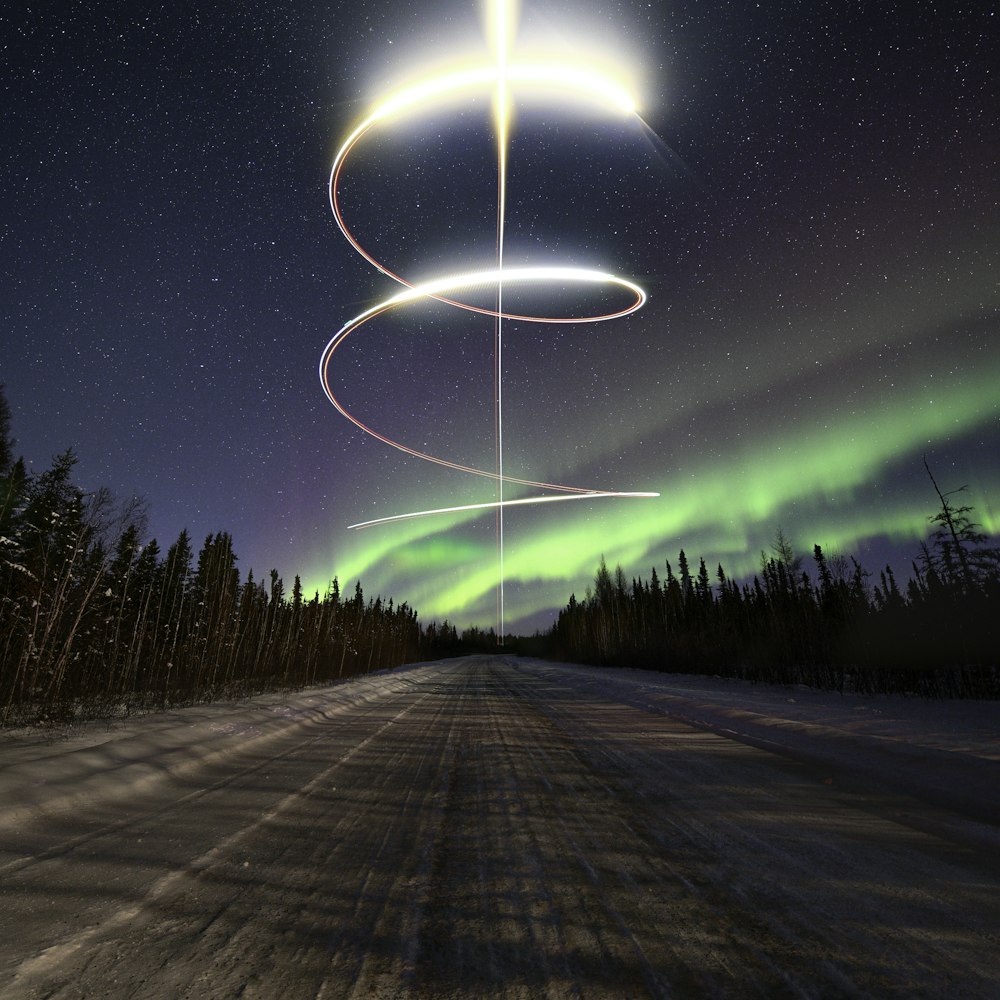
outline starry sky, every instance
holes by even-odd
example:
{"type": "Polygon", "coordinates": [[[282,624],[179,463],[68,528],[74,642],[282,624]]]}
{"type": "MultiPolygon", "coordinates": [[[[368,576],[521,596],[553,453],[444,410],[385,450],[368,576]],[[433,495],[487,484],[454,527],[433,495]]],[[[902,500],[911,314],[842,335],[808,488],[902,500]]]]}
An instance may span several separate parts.
{"type": "MultiPolygon", "coordinates": [[[[925,455],[944,489],[966,485],[980,523],[1000,535],[1000,144],[997,137],[999,16],[989,3],[932,3],[523,0],[517,44],[593,53],[626,66],[646,124],[544,102],[518,107],[509,151],[506,262],[597,267],[642,284],[650,298],[641,313],[604,325],[504,325],[504,463],[510,475],[600,489],[660,491],[659,499],[608,499],[512,509],[505,514],[505,626],[516,632],[546,627],[572,592],[582,597],[601,557],[635,576],[685,551],[735,575],[752,573],[779,526],[798,549],[856,554],[871,570],[890,560],[904,577],[936,504],[921,458],[925,455]]],[[[320,351],[342,323],[399,288],[355,253],[337,230],[326,196],[330,165],[342,139],[386,90],[462,52],[488,59],[479,5],[454,1],[135,4],[100,1],[16,8],[0,14],[5,147],[0,252],[0,365],[20,454],[39,472],[68,445],[78,452],[77,481],[148,499],[150,531],[165,549],[186,526],[197,543],[210,532],[231,531],[242,572],[300,574],[309,594],[337,577],[462,626],[494,624],[497,570],[493,514],[443,516],[352,532],[349,523],[408,510],[493,500],[493,484],[411,459],[364,435],[332,410],[316,377],[320,351]]],[[[343,181],[344,215],[365,247],[411,280],[494,264],[497,168],[487,100],[480,96],[375,131],[354,154],[343,181]]],[[[337,356],[337,390],[358,416],[393,438],[464,464],[493,467],[493,322],[430,302],[371,322],[337,356]]],[[[579,309],[574,288],[532,291],[538,309],[579,309]]]]}

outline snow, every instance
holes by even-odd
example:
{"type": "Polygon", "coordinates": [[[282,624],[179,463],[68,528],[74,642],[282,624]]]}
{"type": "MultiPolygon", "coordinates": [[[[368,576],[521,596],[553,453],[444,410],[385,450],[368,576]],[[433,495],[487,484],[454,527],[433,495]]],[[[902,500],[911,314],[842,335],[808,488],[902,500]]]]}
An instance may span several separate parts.
{"type": "Polygon", "coordinates": [[[876,696],[823,691],[799,685],[793,687],[753,683],[729,678],[665,674],[634,670],[605,670],[577,667],[579,674],[608,686],[609,694],[633,686],[677,715],[703,716],[719,720],[751,719],[760,724],[782,729],[796,728],[817,736],[865,741],[888,741],[912,746],[1000,760],[1000,702],[967,700],[942,701],[903,695],[876,696]]]}
{"type": "Polygon", "coordinates": [[[995,946],[1000,917],[1000,781],[995,704],[843,695],[701,677],[584,668],[499,655],[410,666],[337,685],[58,731],[17,731],[0,739],[0,905],[16,935],[0,935],[0,993],[7,997],[375,996],[878,996],[995,998],[1000,965],[995,946]]]}
{"type": "Polygon", "coordinates": [[[126,796],[168,777],[177,777],[210,762],[218,762],[252,742],[264,745],[298,727],[345,713],[402,686],[412,666],[372,674],[348,684],[319,686],[298,692],[279,692],[243,700],[185,707],[129,718],[56,726],[18,728],[0,732],[0,830],[23,823],[33,815],[68,810],[81,803],[126,796]]]}
{"type": "MultiPolygon", "coordinates": [[[[867,696],[747,682],[726,678],[572,666],[512,660],[523,668],[557,677],[572,677],[575,684],[604,698],[633,705],[799,757],[835,762],[841,770],[871,771],[873,757],[890,755],[889,767],[907,759],[925,767],[924,783],[932,782],[935,761],[944,753],[968,761],[1000,761],[1000,701],[943,701],[898,695],[867,696]]],[[[60,727],[28,728],[0,732],[0,828],[23,820],[28,814],[70,808],[76,801],[123,795],[130,790],[222,758],[251,741],[268,741],[295,727],[349,711],[405,686],[408,675],[423,668],[420,664],[375,673],[346,684],[259,696],[248,700],[187,707],[133,718],[60,727]]]]}

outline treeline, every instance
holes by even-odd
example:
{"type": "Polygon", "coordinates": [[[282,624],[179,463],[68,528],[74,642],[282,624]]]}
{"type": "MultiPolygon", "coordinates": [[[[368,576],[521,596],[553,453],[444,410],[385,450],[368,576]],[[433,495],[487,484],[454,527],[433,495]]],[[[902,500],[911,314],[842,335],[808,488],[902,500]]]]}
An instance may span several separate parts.
{"type": "Polygon", "coordinates": [[[712,575],[702,558],[694,570],[682,549],[675,569],[667,562],[662,580],[654,567],[649,580],[626,579],[620,567],[612,574],[602,560],[592,587],[581,602],[573,594],[548,637],[550,654],[561,659],[602,665],[629,666],[673,672],[710,673],[776,683],[801,683],[829,689],[871,692],[911,692],[937,697],[1000,698],[1000,553],[972,520],[973,509],[954,500],[961,490],[944,493],[933,482],[942,507],[929,519],[934,529],[913,564],[913,575],[901,589],[888,565],[874,578],[853,558],[828,558],[817,544],[809,565],[795,553],[780,528],[770,553],[762,553],[760,572],[747,582],[729,579],[720,563],[712,575]]]}
{"type": "MultiPolygon", "coordinates": [[[[477,654],[490,654],[499,651],[495,628],[484,629],[474,626],[466,628],[460,633],[446,618],[442,623],[432,622],[422,628],[421,635],[422,657],[429,659],[449,658],[477,654]]],[[[508,637],[507,641],[512,642],[514,637],[508,637]]]]}
{"type": "Polygon", "coordinates": [[[100,715],[313,684],[420,659],[421,632],[416,613],[406,605],[365,598],[360,583],[346,599],[334,579],[325,594],[304,595],[297,576],[289,594],[275,570],[266,582],[240,576],[231,538],[226,532],[209,535],[196,554],[185,530],[163,555],[155,539],[144,544],[142,505],[116,505],[107,491],[87,494],[71,480],[75,459],[71,450],[59,456],[43,474],[30,476],[21,460],[13,461],[7,405],[0,391],[0,724],[85,715],[100,715]]]}

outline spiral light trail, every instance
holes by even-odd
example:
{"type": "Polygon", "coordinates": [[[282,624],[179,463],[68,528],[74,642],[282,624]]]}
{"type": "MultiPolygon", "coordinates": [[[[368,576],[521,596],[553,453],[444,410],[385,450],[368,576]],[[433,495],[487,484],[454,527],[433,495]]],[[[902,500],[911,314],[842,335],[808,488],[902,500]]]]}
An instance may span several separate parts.
{"type": "Polygon", "coordinates": [[[635,103],[625,87],[605,72],[547,56],[543,62],[524,63],[511,60],[515,22],[514,0],[490,0],[487,27],[493,59],[490,65],[468,65],[441,72],[416,82],[379,102],[345,139],[334,159],[329,180],[329,201],[338,226],[353,248],[381,272],[406,288],[352,318],[335,333],[323,351],[319,367],[321,386],[332,405],[362,431],[409,455],[468,474],[490,478],[495,484],[495,500],[481,503],[435,508],[382,517],[350,525],[355,529],[431,515],[493,509],[496,520],[498,573],[497,600],[498,637],[502,642],[504,619],[504,550],[503,513],[508,507],[584,499],[657,497],[659,493],[588,488],[530,480],[509,475],[503,465],[503,322],[509,320],[543,323],[594,323],[623,317],[639,309],[647,299],[643,289],[632,282],[606,272],[574,267],[547,266],[504,268],[508,147],[515,93],[523,92],[627,115],[637,115],[635,103]],[[447,276],[414,285],[367,251],[348,227],[342,211],[339,194],[340,179],[353,149],[374,129],[454,100],[482,93],[490,94],[497,147],[496,263],[493,269],[447,276]],[[330,384],[330,366],[334,354],[351,333],[382,314],[422,299],[431,299],[494,319],[494,409],[496,462],[493,470],[480,469],[426,453],[387,437],[349,412],[336,396],[330,384]],[[631,296],[627,305],[611,312],[581,316],[538,316],[506,311],[503,292],[513,286],[555,282],[583,285],[598,284],[622,289],[631,296]],[[466,301],[461,294],[470,288],[495,287],[494,307],[489,308],[466,301]],[[558,494],[505,499],[504,484],[532,487],[558,494]]]}

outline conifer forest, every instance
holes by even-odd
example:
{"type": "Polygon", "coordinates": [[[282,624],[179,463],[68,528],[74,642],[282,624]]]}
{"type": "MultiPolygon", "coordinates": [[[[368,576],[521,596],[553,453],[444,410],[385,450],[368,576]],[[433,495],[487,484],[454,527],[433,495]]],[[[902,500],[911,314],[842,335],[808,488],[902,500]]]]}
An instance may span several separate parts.
{"type": "MultiPolygon", "coordinates": [[[[46,471],[32,476],[14,455],[8,406],[0,391],[0,725],[116,714],[327,682],[422,659],[496,649],[495,632],[473,628],[460,633],[446,621],[422,626],[410,605],[364,594],[360,582],[345,596],[334,578],[324,593],[305,594],[297,575],[289,592],[276,570],[265,580],[241,577],[230,534],[209,534],[197,550],[186,529],[164,552],[156,540],[145,540],[142,502],[118,503],[106,489],[88,493],[72,481],[75,459],[71,449],[56,457],[46,471]]],[[[911,692],[943,697],[1000,697],[1000,553],[980,530],[960,490],[943,491],[927,468],[939,504],[907,582],[900,584],[888,566],[874,578],[852,557],[828,557],[817,544],[807,564],[780,531],[752,581],[730,580],[720,564],[712,575],[703,558],[694,569],[684,553],[644,581],[602,564],[582,601],[572,595],[549,634],[508,640],[509,649],[575,662],[691,673],[705,672],[780,683],[803,683],[830,689],[911,692]]]]}
{"type": "Polygon", "coordinates": [[[74,454],[66,450],[39,476],[27,475],[23,461],[13,459],[8,406],[0,393],[0,723],[107,715],[320,683],[419,659],[422,638],[415,611],[406,605],[365,597],[360,583],[345,597],[334,579],[325,594],[304,595],[297,576],[289,593],[275,570],[266,581],[240,575],[231,537],[225,532],[207,535],[197,552],[186,530],[163,552],[155,539],[144,542],[142,503],[119,503],[104,489],[88,494],[73,482],[74,454]]]}
{"type": "Polygon", "coordinates": [[[654,567],[648,580],[627,580],[620,567],[612,574],[603,561],[583,601],[572,595],[549,636],[549,654],[567,661],[688,673],[710,673],[756,681],[878,693],[911,693],[933,697],[1000,698],[1000,553],[973,520],[974,510],[960,502],[962,490],[942,492],[928,467],[940,507],[929,519],[932,530],[912,564],[912,577],[901,587],[889,565],[874,578],[854,557],[829,557],[815,544],[809,566],[778,529],[770,553],[761,552],[760,570],[749,583],[729,580],[721,563],[712,575],[703,558],[695,571],[681,549],[676,569],[667,561],[662,579],[654,567]]]}

